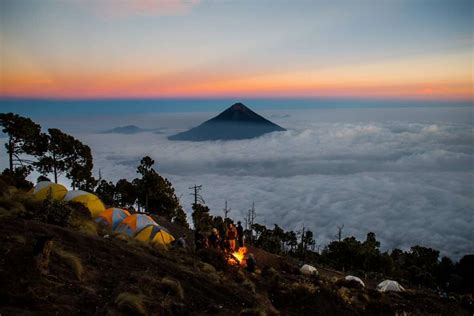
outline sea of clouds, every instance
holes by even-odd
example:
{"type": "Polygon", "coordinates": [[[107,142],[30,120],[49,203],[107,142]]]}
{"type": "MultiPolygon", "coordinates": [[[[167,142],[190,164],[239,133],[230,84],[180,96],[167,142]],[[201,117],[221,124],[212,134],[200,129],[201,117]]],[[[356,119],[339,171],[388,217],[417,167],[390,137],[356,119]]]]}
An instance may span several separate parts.
{"type": "MultiPolygon", "coordinates": [[[[121,178],[133,179],[136,175],[136,167],[143,156],[148,155],[155,159],[157,171],[171,180],[184,207],[190,216],[192,199],[189,188],[193,184],[203,184],[202,195],[214,215],[222,215],[225,199],[232,209],[229,216],[241,221],[254,201],[258,216],[257,221],[268,226],[279,225],[286,229],[300,230],[303,225],[315,233],[317,244],[323,246],[335,238],[338,226],[344,224],[343,236],[355,236],[362,240],[369,231],[375,232],[384,250],[396,247],[406,249],[417,244],[435,248],[456,259],[465,254],[474,252],[474,156],[473,109],[468,107],[458,108],[380,108],[328,109],[263,111],[264,116],[288,129],[284,132],[271,133],[255,139],[234,141],[192,142],[168,141],[167,136],[196,125],[217,113],[152,114],[131,116],[111,116],[96,118],[37,118],[46,127],[55,126],[70,132],[93,149],[96,174],[99,168],[103,177],[115,181],[121,178]],[[145,128],[161,128],[162,133],[146,132],[129,135],[99,133],[108,128],[132,124],[145,128]]],[[[4,156],[1,163],[7,165],[4,156]]]]}

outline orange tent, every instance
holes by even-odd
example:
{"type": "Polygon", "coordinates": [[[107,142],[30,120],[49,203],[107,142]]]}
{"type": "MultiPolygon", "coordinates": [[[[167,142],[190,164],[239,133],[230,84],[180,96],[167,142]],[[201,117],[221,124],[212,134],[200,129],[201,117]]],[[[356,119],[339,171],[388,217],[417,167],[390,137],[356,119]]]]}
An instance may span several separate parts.
{"type": "Polygon", "coordinates": [[[149,225],[158,225],[150,216],[143,214],[134,214],[125,218],[121,223],[117,225],[115,231],[120,232],[132,237],[144,228],[149,225]]]}
{"type": "Polygon", "coordinates": [[[115,229],[126,217],[130,216],[130,214],[127,210],[116,208],[109,208],[104,211],[105,212],[100,213],[98,217],[96,218],[96,222],[112,229],[115,229]]]}

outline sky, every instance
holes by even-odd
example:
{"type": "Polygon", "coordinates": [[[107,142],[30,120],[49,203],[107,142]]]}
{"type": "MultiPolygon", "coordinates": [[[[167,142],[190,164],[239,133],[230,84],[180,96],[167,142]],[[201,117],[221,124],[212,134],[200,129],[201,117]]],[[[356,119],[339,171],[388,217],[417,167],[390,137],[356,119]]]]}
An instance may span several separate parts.
{"type": "Polygon", "coordinates": [[[75,1],[59,0],[0,0],[0,98],[86,99],[117,98],[216,98],[239,97],[305,98],[320,97],[472,101],[473,91],[472,73],[473,43],[473,2],[461,0],[331,1],[268,1],[140,0],[130,1],[96,0],[75,1]]]}

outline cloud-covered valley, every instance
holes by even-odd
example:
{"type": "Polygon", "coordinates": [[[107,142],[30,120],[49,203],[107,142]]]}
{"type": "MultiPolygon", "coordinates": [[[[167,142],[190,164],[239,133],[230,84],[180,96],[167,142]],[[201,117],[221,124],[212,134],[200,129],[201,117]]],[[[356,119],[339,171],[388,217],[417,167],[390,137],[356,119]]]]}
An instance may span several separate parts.
{"type": "MultiPolygon", "coordinates": [[[[203,184],[203,196],[214,214],[220,214],[226,199],[232,209],[230,216],[240,220],[254,201],[256,206],[258,222],[271,226],[275,223],[287,229],[300,229],[302,225],[314,231],[318,244],[323,246],[333,239],[339,225],[344,224],[343,235],[364,238],[367,232],[374,231],[382,243],[383,248],[399,247],[404,248],[417,244],[436,248],[455,258],[474,251],[472,228],[474,221],[474,140],[471,108],[425,108],[375,109],[329,109],[290,111],[269,111],[263,114],[289,130],[282,132],[271,133],[255,139],[235,141],[191,142],[169,141],[166,136],[202,122],[210,113],[136,116],[138,117],[111,117],[105,120],[107,127],[135,124],[145,128],[164,128],[165,135],[148,132],[133,134],[100,134],[104,124],[99,128],[90,121],[63,123],[66,131],[68,126],[82,126],[70,131],[93,149],[96,171],[100,168],[103,177],[115,181],[121,178],[135,178],[136,168],[142,156],[149,155],[156,161],[156,169],[171,180],[186,210],[190,213],[191,197],[188,187],[194,184],[203,184]]],[[[61,127],[61,122],[45,120],[43,124],[61,127]]]]}

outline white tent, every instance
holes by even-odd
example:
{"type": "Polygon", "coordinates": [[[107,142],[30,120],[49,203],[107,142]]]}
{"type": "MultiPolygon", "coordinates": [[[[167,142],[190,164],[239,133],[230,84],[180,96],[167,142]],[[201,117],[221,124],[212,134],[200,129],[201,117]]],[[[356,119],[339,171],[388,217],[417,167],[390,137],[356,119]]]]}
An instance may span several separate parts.
{"type": "Polygon", "coordinates": [[[301,274],[308,276],[314,275],[315,276],[319,275],[319,273],[317,269],[313,266],[306,264],[304,264],[300,269],[301,274]]]}
{"type": "Polygon", "coordinates": [[[399,292],[405,291],[405,290],[397,281],[389,280],[385,280],[377,285],[377,290],[381,292],[386,292],[390,291],[399,292]]]}
{"type": "Polygon", "coordinates": [[[363,281],[359,278],[355,276],[349,275],[345,277],[345,280],[350,281],[355,281],[362,285],[364,288],[365,286],[365,285],[363,281]]]}

